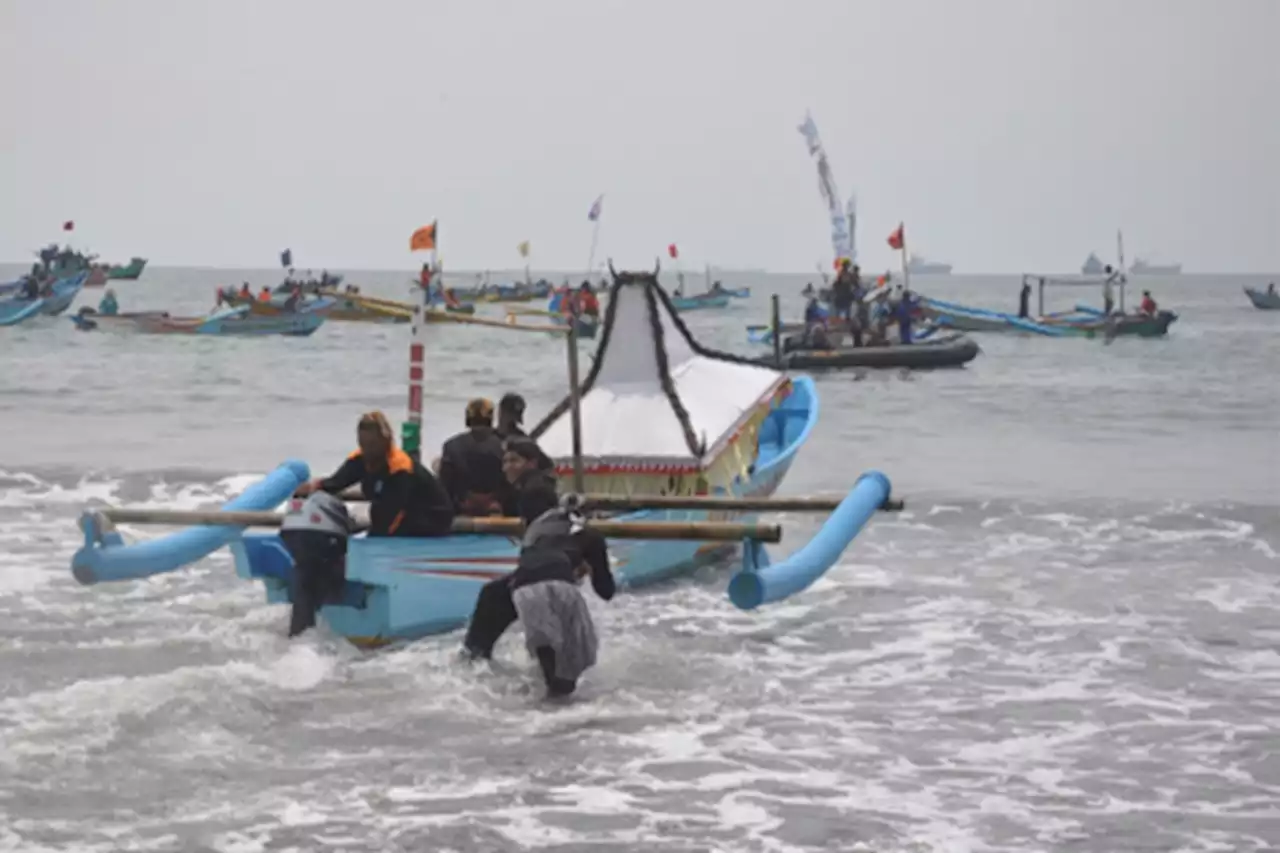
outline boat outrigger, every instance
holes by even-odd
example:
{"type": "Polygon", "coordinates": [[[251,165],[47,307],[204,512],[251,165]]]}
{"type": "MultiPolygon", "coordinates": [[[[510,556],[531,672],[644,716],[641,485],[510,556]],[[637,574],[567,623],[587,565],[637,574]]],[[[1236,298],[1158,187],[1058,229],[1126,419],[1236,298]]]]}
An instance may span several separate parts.
{"type": "MultiPolygon", "coordinates": [[[[729,583],[729,598],[738,608],[751,609],[801,591],[829,569],[877,509],[893,509],[887,477],[867,471],[842,500],[770,499],[818,422],[817,388],[807,376],[792,377],[701,346],[683,324],[653,273],[613,272],[613,281],[596,358],[585,380],[578,385],[576,336],[568,329],[570,392],[532,431],[602,534],[614,540],[615,572],[623,589],[657,582],[705,564],[739,541],[743,546],[742,568],[729,583]],[[829,511],[831,515],[809,543],[782,563],[771,565],[762,544],[780,539],[780,527],[755,523],[757,513],[780,509],[829,511]]],[[[452,630],[465,624],[482,584],[512,572],[517,561],[520,520],[458,518],[452,536],[431,539],[354,537],[348,544],[343,591],[322,609],[321,618],[336,632],[359,646],[372,647],[452,630]]],[[[245,533],[247,527],[279,526],[281,515],[266,511],[283,503],[310,474],[305,463],[290,460],[219,510],[200,512],[96,509],[82,515],[85,544],[72,558],[72,573],[82,584],[129,580],[177,570],[229,545],[239,576],[263,582],[269,602],[289,603],[294,579],[292,559],[277,534],[245,533]],[[115,522],[198,525],[156,540],[126,545],[115,522]]],[[[410,349],[409,414],[401,441],[406,452],[418,455],[422,415],[424,335],[430,327],[416,308],[410,349]]]]}

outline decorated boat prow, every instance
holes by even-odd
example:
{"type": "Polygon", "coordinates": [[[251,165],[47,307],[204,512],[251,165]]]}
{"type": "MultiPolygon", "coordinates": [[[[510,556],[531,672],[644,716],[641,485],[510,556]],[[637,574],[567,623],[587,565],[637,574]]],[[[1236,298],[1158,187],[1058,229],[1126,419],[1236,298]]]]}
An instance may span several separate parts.
{"type": "MultiPolygon", "coordinates": [[[[778,541],[782,531],[755,522],[812,432],[819,413],[816,385],[806,376],[793,377],[699,345],[679,318],[653,273],[614,273],[597,355],[587,376],[530,431],[578,495],[592,495],[598,503],[586,502],[588,521],[610,539],[615,574],[623,590],[653,583],[690,571],[746,543],[744,572],[765,572],[757,541],[778,541]]],[[[334,632],[365,648],[454,630],[466,624],[482,584],[513,572],[519,556],[518,520],[458,518],[452,535],[427,539],[355,536],[347,544],[344,586],[321,608],[320,617],[334,632]]],[[[178,569],[224,544],[230,547],[239,576],[263,582],[269,603],[290,603],[297,579],[293,559],[278,533],[243,533],[243,525],[279,526],[278,514],[237,510],[265,509],[282,501],[309,474],[300,463],[288,463],[220,512],[98,511],[85,516],[86,545],[73,560],[74,575],[84,583],[135,578],[178,569]],[[126,545],[100,519],[171,524],[183,517],[200,526],[144,545],[126,545]]],[[[768,569],[761,579],[760,603],[803,588],[832,566],[865,520],[842,502],[821,534],[823,547],[768,569]]],[[[417,307],[410,350],[409,415],[401,442],[407,452],[418,455],[424,380],[424,336],[432,328],[417,307]]],[[[870,500],[876,509],[886,505],[887,480],[880,501],[872,501],[868,485],[855,486],[857,510],[870,500]]],[[[576,340],[569,334],[570,376],[576,373],[576,340]]],[[[795,500],[780,505],[794,511],[795,500]]]]}

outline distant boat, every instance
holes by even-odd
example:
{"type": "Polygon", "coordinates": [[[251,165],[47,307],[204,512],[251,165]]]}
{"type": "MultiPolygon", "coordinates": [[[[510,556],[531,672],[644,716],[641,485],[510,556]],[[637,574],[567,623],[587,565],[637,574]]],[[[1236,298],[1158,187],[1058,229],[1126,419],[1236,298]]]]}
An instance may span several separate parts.
{"type": "Polygon", "coordinates": [[[1099,258],[1096,254],[1091,252],[1081,268],[1082,275],[1101,275],[1107,272],[1106,266],[1099,258]]]}
{"type": "Polygon", "coordinates": [[[140,277],[147,263],[147,259],[135,256],[131,260],[129,264],[124,266],[114,266],[108,265],[106,274],[108,279],[117,280],[135,280],[140,277]]]}
{"type": "Polygon", "coordinates": [[[936,275],[949,275],[952,271],[952,265],[943,262],[931,261],[921,255],[911,254],[908,261],[908,269],[909,273],[936,275]]]}
{"type": "Polygon", "coordinates": [[[1167,264],[1153,263],[1140,257],[1135,259],[1129,271],[1134,274],[1161,275],[1179,275],[1182,271],[1182,264],[1176,262],[1167,264]]]}

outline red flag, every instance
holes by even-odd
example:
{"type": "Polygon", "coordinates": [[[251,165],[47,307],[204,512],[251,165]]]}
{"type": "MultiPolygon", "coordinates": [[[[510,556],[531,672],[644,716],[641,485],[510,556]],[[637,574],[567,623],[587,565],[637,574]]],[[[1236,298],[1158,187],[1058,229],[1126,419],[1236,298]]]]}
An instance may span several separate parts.
{"type": "Polygon", "coordinates": [[[74,230],[74,222],[70,220],[63,222],[63,230],[68,232],[74,230]]]}
{"type": "Polygon", "coordinates": [[[668,245],[668,250],[669,256],[673,259],[678,258],[678,250],[676,244],[672,243],[668,245]]]}
{"type": "Polygon", "coordinates": [[[903,249],[905,239],[904,224],[900,223],[898,227],[888,238],[888,244],[892,249],[899,250],[903,249]]]}

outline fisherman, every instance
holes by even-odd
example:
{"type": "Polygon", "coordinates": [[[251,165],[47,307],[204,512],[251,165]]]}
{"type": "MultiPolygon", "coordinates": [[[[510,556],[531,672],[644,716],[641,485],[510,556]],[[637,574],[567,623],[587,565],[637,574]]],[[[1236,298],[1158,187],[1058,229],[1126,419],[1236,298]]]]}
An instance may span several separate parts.
{"type": "Polygon", "coordinates": [[[583,525],[581,517],[570,508],[558,506],[548,486],[549,478],[537,469],[530,443],[517,439],[510,443],[505,467],[513,483],[524,482],[522,517],[527,525],[516,569],[511,575],[489,582],[480,590],[464,642],[465,651],[473,658],[491,658],[495,643],[517,617],[523,624],[528,652],[539,661],[549,696],[571,695],[582,672],[595,664],[597,641],[590,613],[576,586],[588,574],[594,589],[603,600],[611,600],[617,587],[609,566],[607,546],[603,537],[583,525]],[[551,505],[532,515],[549,501],[551,505]]]}
{"type": "Polygon", "coordinates": [[[1158,306],[1155,300],[1153,299],[1149,290],[1143,290],[1143,298],[1140,305],[1140,313],[1147,316],[1155,316],[1158,311],[1158,306]]]}
{"type": "Polygon", "coordinates": [[[477,398],[468,403],[465,412],[465,431],[450,438],[443,446],[439,469],[440,481],[459,514],[477,516],[500,514],[509,489],[503,474],[503,450],[502,441],[493,428],[494,406],[489,399],[477,398]]]}
{"type": "Polygon", "coordinates": [[[339,469],[330,476],[303,484],[295,493],[295,497],[305,497],[316,491],[337,494],[358,483],[365,499],[369,501],[370,525],[368,532],[369,537],[393,536],[424,537],[446,536],[451,533],[454,510],[448,495],[430,471],[395,445],[393,432],[385,415],[378,410],[362,415],[357,426],[358,450],[351,454],[339,469]]]}
{"type": "Polygon", "coordinates": [[[894,315],[898,321],[901,344],[908,344],[912,342],[911,330],[912,320],[917,305],[910,291],[904,288],[900,298],[894,310],[894,315]]]}
{"type": "Polygon", "coordinates": [[[864,343],[864,331],[870,326],[868,298],[870,291],[862,282],[859,266],[853,265],[852,272],[854,286],[852,295],[853,299],[853,310],[849,324],[854,347],[862,347],[864,343]]]}
{"type": "Polygon", "coordinates": [[[113,316],[118,313],[118,304],[113,289],[107,289],[99,305],[97,310],[100,315],[113,316]]]}
{"type": "Polygon", "coordinates": [[[854,301],[854,291],[858,284],[856,272],[849,258],[841,259],[840,270],[832,286],[832,293],[831,300],[836,317],[847,321],[851,321],[851,314],[854,301]]]}
{"type": "Polygon", "coordinates": [[[1114,307],[1114,299],[1113,282],[1116,277],[1115,275],[1109,275],[1104,282],[1103,288],[1104,314],[1109,316],[1112,312],[1114,307]]]}
{"type": "Polygon", "coordinates": [[[272,297],[271,291],[268,287],[264,286],[259,293],[258,300],[262,302],[269,302],[272,297]]]}
{"type": "Polygon", "coordinates": [[[1029,282],[1024,277],[1019,297],[1019,310],[1018,317],[1025,319],[1029,317],[1029,302],[1031,294],[1031,288],[1029,282]]]}
{"type": "Polygon", "coordinates": [[[802,289],[801,295],[808,298],[815,298],[818,294],[812,282],[808,282],[803,290],[802,289]]]}
{"type": "Polygon", "coordinates": [[[589,281],[583,281],[579,288],[577,300],[577,310],[580,315],[593,318],[598,318],[600,313],[600,304],[598,299],[592,289],[589,281]]]}
{"type": "Polygon", "coordinates": [[[300,502],[295,502],[286,515],[281,526],[280,538],[293,560],[293,570],[290,574],[290,598],[292,609],[288,637],[297,636],[315,625],[317,613],[327,603],[334,601],[345,585],[345,560],[349,538],[356,528],[341,498],[323,491],[316,491],[300,502]]]}
{"type": "MultiPolygon", "coordinates": [[[[524,414],[526,407],[526,402],[520,394],[512,392],[504,395],[499,402],[496,433],[505,442],[514,439],[525,439],[532,443],[533,441],[522,428],[524,414]]],[[[550,470],[554,468],[554,463],[539,449],[539,467],[545,470],[550,470]]]]}
{"type": "Polygon", "coordinates": [[[1274,296],[1276,293],[1276,286],[1275,282],[1269,282],[1266,293],[1269,295],[1274,296]]]}
{"type": "Polygon", "coordinates": [[[252,301],[253,297],[250,285],[247,281],[244,281],[237,297],[245,302],[252,301]]]}
{"type": "Polygon", "coordinates": [[[22,290],[23,298],[29,300],[39,299],[41,288],[40,278],[35,275],[29,275],[23,283],[22,290]]]}
{"type": "Polygon", "coordinates": [[[432,271],[428,263],[423,263],[419,276],[419,284],[423,290],[429,290],[432,278],[432,271]]]}

